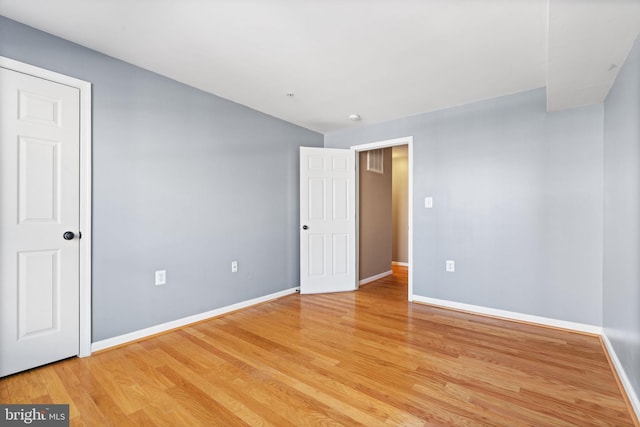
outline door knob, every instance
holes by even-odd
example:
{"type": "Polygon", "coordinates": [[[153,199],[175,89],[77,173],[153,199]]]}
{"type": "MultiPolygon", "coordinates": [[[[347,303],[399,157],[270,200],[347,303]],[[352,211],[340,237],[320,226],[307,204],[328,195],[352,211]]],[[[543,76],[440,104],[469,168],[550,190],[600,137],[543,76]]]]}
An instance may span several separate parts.
{"type": "Polygon", "coordinates": [[[302,228],[303,230],[307,230],[309,227],[307,225],[303,225],[302,228]]]}
{"type": "Polygon", "coordinates": [[[63,238],[66,240],[70,240],[74,239],[75,235],[74,233],[70,231],[66,231],[65,233],[64,231],[63,238]]]}

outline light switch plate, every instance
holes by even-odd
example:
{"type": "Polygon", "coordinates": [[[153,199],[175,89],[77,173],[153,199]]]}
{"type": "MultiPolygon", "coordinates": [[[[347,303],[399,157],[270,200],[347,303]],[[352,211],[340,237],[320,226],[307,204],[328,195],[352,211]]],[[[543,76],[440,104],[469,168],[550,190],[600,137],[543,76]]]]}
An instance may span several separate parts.
{"type": "Polygon", "coordinates": [[[159,271],[155,271],[155,285],[165,285],[166,283],[166,270],[157,270],[159,271]]]}
{"type": "Polygon", "coordinates": [[[424,207],[427,208],[433,208],[433,197],[425,197],[424,202],[424,207]]]}
{"type": "Polygon", "coordinates": [[[446,260],[446,271],[449,272],[455,272],[455,261],[453,260],[446,260]]]}

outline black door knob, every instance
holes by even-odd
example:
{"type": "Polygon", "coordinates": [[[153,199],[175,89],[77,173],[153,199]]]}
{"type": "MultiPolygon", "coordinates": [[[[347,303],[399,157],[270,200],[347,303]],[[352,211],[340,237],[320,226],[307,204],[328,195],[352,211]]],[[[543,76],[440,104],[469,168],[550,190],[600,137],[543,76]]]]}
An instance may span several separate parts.
{"type": "Polygon", "coordinates": [[[307,225],[303,225],[302,228],[303,230],[307,230],[309,227],[307,225]]]}
{"type": "Polygon", "coordinates": [[[63,238],[66,240],[70,240],[74,239],[75,235],[74,233],[70,231],[66,231],[65,233],[64,231],[63,238]]]}

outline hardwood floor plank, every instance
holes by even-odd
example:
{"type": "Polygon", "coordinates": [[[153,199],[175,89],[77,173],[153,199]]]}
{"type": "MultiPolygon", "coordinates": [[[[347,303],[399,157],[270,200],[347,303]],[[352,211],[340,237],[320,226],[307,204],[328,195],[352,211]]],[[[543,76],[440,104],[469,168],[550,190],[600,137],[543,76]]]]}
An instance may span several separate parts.
{"type": "Polygon", "coordinates": [[[107,425],[107,420],[93,400],[89,395],[81,382],[77,377],[73,368],[73,363],[64,362],[55,365],[54,369],[57,376],[65,390],[67,390],[74,409],[72,413],[70,406],[70,419],[73,420],[77,418],[83,422],[80,424],[93,425],[107,425]]]}
{"type": "Polygon", "coordinates": [[[128,416],[144,407],[144,396],[138,396],[133,387],[135,384],[127,375],[120,372],[116,369],[112,370],[113,366],[109,367],[109,360],[105,360],[104,363],[97,361],[89,366],[89,370],[100,385],[100,388],[105,392],[104,395],[109,397],[115,404],[122,413],[128,416]]]}
{"type": "MultiPolygon", "coordinates": [[[[293,425],[272,411],[272,396],[268,394],[266,404],[259,399],[263,395],[262,390],[252,386],[254,385],[243,382],[244,371],[239,370],[234,366],[213,355],[213,352],[207,352],[208,357],[213,360],[209,363],[216,363],[218,368],[212,369],[205,368],[200,370],[195,364],[198,373],[195,375],[203,375],[203,380],[207,381],[214,385],[218,384],[222,382],[226,385],[224,392],[234,396],[239,401],[244,401],[246,405],[255,406],[255,412],[264,415],[266,419],[272,420],[273,425],[293,425]],[[251,395],[246,393],[247,390],[252,390],[251,395]]],[[[178,361],[183,358],[182,354],[170,346],[167,350],[166,356],[167,366],[171,366],[187,377],[193,376],[193,371],[178,361]],[[170,354],[173,354],[176,358],[175,360],[170,354]]],[[[189,344],[185,342],[181,347],[189,352],[189,344]]],[[[206,389],[213,395],[217,395],[217,393],[206,389]]],[[[286,407],[280,409],[288,410],[290,408],[286,407]]]]}
{"type": "MultiPolygon", "coordinates": [[[[115,399],[122,395],[112,395],[109,388],[103,386],[94,373],[93,365],[100,365],[101,354],[96,356],[84,359],[78,359],[74,360],[75,373],[82,387],[91,398],[95,405],[99,408],[100,412],[108,421],[109,425],[126,425],[130,424],[126,414],[122,410],[115,400],[115,399]]],[[[58,403],[69,403],[67,402],[55,402],[58,403]]]]}
{"type": "MultiPolygon", "coordinates": [[[[368,425],[376,424],[391,418],[396,418],[404,424],[417,424],[422,421],[414,417],[409,417],[398,413],[397,409],[379,401],[373,405],[369,396],[353,388],[345,386],[342,382],[333,380],[323,375],[318,374],[311,366],[311,360],[303,358],[293,358],[291,364],[284,366],[280,364],[279,356],[271,353],[267,349],[257,348],[255,353],[262,363],[273,367],[273,377],[287,383],[294,379],[297,385],[296,389],[314,395],[317,399],[319,392],[326,393],[324,399],[329,407],[344,407],[344,401],[349,401],[354,410],[348,409],[342,411],[350,415],[353,419],[368,425]]],[[[237,328],[233,328],[228,332],[227,340],[242,339],[243,333],[237,328]]],[[[253,342],[253,336],[249,335],[249,342],[253,342]]]]}
{"type": "Polygon", "coordinates": [[[296,393],[303,402],[316,401],[315,405],[305,405],[305,410],[316,411],[323,415],[329,415],[328,420],[339,420],[351,425],[356,424],[362,419],[366,421],[375,423],[380,422],[368,414],[350,406],[337,411],[333,409],[343,407],[342,402],[325,393],[316,383],[312,387],[304,381],[299,379],[283,366],[274,369],[268,365],[269,358],[267,353],[263,352],[257,347],[238,339],[231,334],[217,330],[215,336],[216,347],[231,357],[246,365],[255,373],[260,373],[279,385],[288,389],[288,393],[296,393]],[[243,351],[237,351],[239,347],[243,351]]]}
{"type": "Polygon", "coordinates": [[[244,407],[241,403],[227,398],[224,393],[216,387],[211,386],[208,382],[203,380],[198,374],[189,373],[183,377],[185,370],[181,374],[168,366],[157,369],[163,374],[176,384],[176,388],[171,392],[171,396],[184,407],[189,409],[192,414],[196,414],[197,419],[202,420],[211,425],[250,425],[242,418],[250,418],[251,411],[243,411],[244,407]]]}
{"type": "MultiPolygon", "coordinates": [[[[76,407],[75,403],[71,397],[70,392],[65,386],[56,372],[57,364],[53,364],[48,366],[51,368],[38,373],[38,375],[44,386],[47,392],[46,394],[50,397],[52,402],[63,402],[69,404],[69,414],[70,418],[78,417],[80,413],[79,409],[76,407]]],[[[37,371],[30,371],[30,373],[34,373],[37,371]]]]}
{"type": "Polygon", "coordinates": [[[81,359],[75,358],[0,379],[0,403],[69,403],[71,415],[70,426],[279,426],[352,425],[505,426],[633,426],[635,421],[598,337],[407,302],[407,269],[394,267],[394,275],[372,282],[356,292],[318,295],[292,295],[81,359]]]}

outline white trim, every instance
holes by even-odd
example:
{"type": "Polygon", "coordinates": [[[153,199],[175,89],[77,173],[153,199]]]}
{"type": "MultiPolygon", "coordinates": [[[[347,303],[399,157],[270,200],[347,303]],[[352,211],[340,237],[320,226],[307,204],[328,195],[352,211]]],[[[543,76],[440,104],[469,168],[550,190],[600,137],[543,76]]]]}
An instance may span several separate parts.
{"type": "Polygon", "coordinates": [[[79,310],[80,321],[79,325],[79,357],[85,357],[91,355],[91,288],[92,284],[91,277],[91,262],[92,234],[91,230],[92,218],[91,202],[92,198],[91,190],[92,186],[91,155],[92,143],[92,87],[91,83],[38,67],[0,56],[0,67],[52,81],[76,88],[80,91],[80,231],[82,235],[80,242],[80,268],[79,277],[80,281],[79,310]]]}
{"type": "Polygon", "coordinates": [[[92,304],[92,88],[90,83],[86,83],[80,90],[81,94],[80,149],[80,230],[82,234],[80,242],[80,340],[79,357],[91,356],[92,318],[91,308],[92,304]]]}
{"type": "Polygon", "coordinates": [[[621,382],[625,390],[637,418],[640,419],[640,400],[629,379],[624,368],[617,355],[612,344],[608,338],[606,332],[602,332],[602,338],[603,342],[621,382]]]}
{"type": "MultiPolygon", "coordinates": [[[[407,145],[408,147],[408,238],[408,292],[407,296],[409,301],[413,301],[413,209],[413,136],[409,136],[369,143],[349,147],[357,152],[374,149],[390,147],[401,145],[407,145]]],[[[359,182],[356,185],[356,200],[358,200],[359,194],[359,182]]],[[[358,217],[357,215],[356,230],[358,233],[358,217]]],[[[358,177],[356,173],[356,182],[358,181],[358,177]]],[[[358,242],[360,236],[357,234],[358,242]]],[[[358,202],[355,207],[358,209],[358,202]]],[[[359,165],[358,160],[355,165],[359,165]]]]}
{"type": "Polygon", "coordinates": [[[91,346],[91,350],[95,352],[144,338],[188,325],[193,323],[202,321],[234,311],[283,297],[295,293],[299,291],[298,286],[264,296],[241,302],[202,313],[175,320],[133,332],[118,336],[95,342],[91,346]]]}
{"type": "Polygon", "coordinates": [[[358,279],[360,276],[360,259],[359,255],[360,249],[360,229],[359,225],[360,209],[360,160],[359,155],[356,151],[354,154],[355,160],[355,226],[355,235],[356,239],[355,244],[355,272],[356,276],[355,285],[355,289],[358,290],[360,284],[358,279]]]}
{"type": "Polygon", "coordinates": [[[448,308],[456,309],[479,314],[492,316],[506,319],[519,321],[575,331],[597,335],[602,335],[602,327],[538,316],[486,307],[433,298],[416,295],[413,295],[413,301],[426,304],[448,308]]]}
{"type": "Polygon", "coordinates": [[[403,137],[380,141],[352,146],[351,145],[350,149],[358,151],[366,151],[374,149],[383,148],[401,145],[405,145],[413,142],[413,136],[406,136],[408,137],[403,137]]]}
{"type": "Polygon", "coordinates": [[[392,261],[392,265],[401,266],[403,266],[408,267],[409,265],[410,264],[406,262],[392,261]]]}
{"type": "Polygon", "coordinates": [[[383,278],[388,276],[393,275],[393,272],[394,271],[391,270],[363,279],[359,281],[359,285],[363,285],[383,278]]]}

